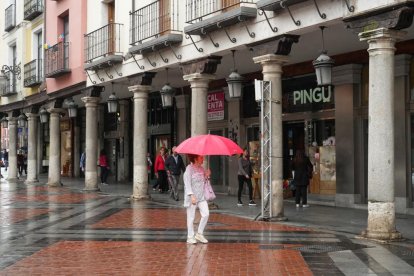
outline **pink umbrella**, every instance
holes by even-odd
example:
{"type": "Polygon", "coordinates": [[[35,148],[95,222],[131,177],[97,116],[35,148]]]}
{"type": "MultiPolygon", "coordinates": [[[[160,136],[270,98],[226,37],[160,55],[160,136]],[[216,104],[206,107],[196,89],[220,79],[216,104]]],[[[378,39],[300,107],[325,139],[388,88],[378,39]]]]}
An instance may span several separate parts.
{"type": "Polygon", "coordinates": [[[207,134],[205,135],[200,135],[188,138],[179,145],[177,146],[176,151],[179,153],[184,154],[209,155],[226,155],[230,156],[236,154],[242,154],[243,150],[235,143],[231,140],[225,137],[216,135],[207,134]]]}

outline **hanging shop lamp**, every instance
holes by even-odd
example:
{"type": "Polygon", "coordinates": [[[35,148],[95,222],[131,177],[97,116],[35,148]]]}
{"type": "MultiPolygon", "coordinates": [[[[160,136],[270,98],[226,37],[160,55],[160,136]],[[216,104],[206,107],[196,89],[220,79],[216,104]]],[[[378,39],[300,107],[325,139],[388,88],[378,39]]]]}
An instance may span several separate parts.
{"type": "Polygon", "coordinates": [[[168,80],[168,68],[166,68],[166,75],[167,83],[162,87],[160,91],[162,103],[163,108],[171,107],[173,104],[173,97],[175,89],[169,85],[168,80]]]}
{"type": "Polygon", "coordinates": [[[233,63],[233,67],[232,71],[226,81],[227,81],[229,94],[230,98],[241,98],[242,86],[244,79],[237,71],[235,64],[235,59],[234,54],[235,56],[235,50],[231,50],[232,52],[233,63]]]}
{"type": "Polygon", "coordinates": [[[116,96],[114,91],[113,90],[113,83],[111,83],[112,87],[112,92],[107,101],[108,107],[108,112],[111,113],[116,113],[118,108],[118,98],[116,96]]]}
{"type": "Polygon", "coordinates": [[[318,86],[327,86],[332,84],[332,68],[334,64],[334,60],[327,55],[327,51],[325,49],[323,31],[325,28],[325,26],[320,26],[321,31],[322,35],[322,41],[323,49],[320,55],[313,62],[313,66],[314,66],[317,79],[317,82],[318,86]]]}

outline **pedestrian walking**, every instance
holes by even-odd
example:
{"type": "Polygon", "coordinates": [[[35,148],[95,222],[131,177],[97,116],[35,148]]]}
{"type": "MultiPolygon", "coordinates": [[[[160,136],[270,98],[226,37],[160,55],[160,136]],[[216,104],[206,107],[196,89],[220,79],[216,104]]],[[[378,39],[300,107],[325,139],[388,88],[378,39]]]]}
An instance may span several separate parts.
{"type": "Polygon", "coordinates": [[[80,158],[80,169],[83,175],[84,175],[85,171],[86,163],[86,155],[85,151],[83,151],[80,158]]]}
{"type": "Polygon", "coordinates": [[[8,168],[8,152],[5,148],[3,151],[3,161],[5,169],[6,172],[8,168]]]}
{"type": "Polygon", "coordinates": [[[159,192],[162,193],[168,191],[167,174],[165,169],[165,165],[166,151],[165,147],[161,147],[155,161],[154,168],[154,172],[157,179],[157,183],[153,187],[154,190],[158,185],[159,192]]]}
{"type": "Polygon", "coordinates": [[[249,194],[249,206],[255,206],[256,204],[252,198],[253,194],[252,182],[251,179],[253,172],[252,163],[251,165],[248,149],[244,147],[242,156],[239,157],[238,162],[238,181],[239,185],[238,190],[238,201],[237,205],[239,206],[243,206],[243,202],[241,200],[241,196],[244,184],[245,183],[246,183],[248,188],[249,194]]]}
{"type": "Polygon", "coordinates": [[[107,182],[107,178],[109,173],[109,169],[108,160],[106,153],[104,149],[103,148],[100,152],[99,161],[99,165],[101,169],[100,173],[101,181],[101,185],[108,185],[107,182]]]}
{"type": "Polygon", "coordinates": [[[189,163],[184,174],[184,205],[187,209],[187,226],[188,230],[187,239],[187,244],[196,244],[197,242],[208,243],[208,240],[204,237],[203,233],[208,221],[209,213],[208,204],[204,196],[204,188],[205,182],[209,180],[210,174],[209,170],[205,171],[203,167],[203,162],[204,158],[200,155],[188,154],[189,163]],[[197,234],[194,235],[194,221],[196,209],[198,207],[201,217],[198,228],[197,234]]]}
{"type": "Polygon", "coordinates": [[[293,162],[293,180],[296,187],[296,192],[295,197],[296,207],[300,207],[301,200],[302,198],[302,208],[310,207],[307,203],[307,190],[310,183],[311,176],[312,178],[313,168],[312,164],[309,159],[301,150],[297,150],[293,162]]]}
{"type": "Polygon", "coordinates": [[[171,188],[171,194],[173,198],[177,201],[179,200],[178,189],[178,185],[181,173],[181,172],[185,172],[185,166],[182,158],[176,151],[176,146],[172,146],[172,155],[168,156],[165,162],[165,166],[170,184],[171,188]]]}
{"type": "Polygon", "coordinates": [[[22,176],[24,168],[24,158],[22,150],[19,150],[17,154],[17,166],[19,177],[22,176]]]}

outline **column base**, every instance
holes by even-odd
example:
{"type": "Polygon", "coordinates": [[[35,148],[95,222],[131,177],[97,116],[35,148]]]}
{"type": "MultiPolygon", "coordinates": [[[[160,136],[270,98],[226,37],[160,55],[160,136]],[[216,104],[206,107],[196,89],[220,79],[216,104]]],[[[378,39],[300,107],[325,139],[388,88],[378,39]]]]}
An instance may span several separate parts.
{"type": "Polygon", "coordinates": [[[58,187],[63,186],[63,183],[59,182],[49,182],[46,184],[50,187],[58,187]]]}
{"type": "Polygon", "coordinates": [[[85,191],[92,192],[96,192],[100,191],[100,188],[98,187],[86,187],[82,190],[85,191]]]}
{"type": "Polygon", "coordinates": [[[283,216],[279,216],[277,217],[265,218],[261,217],[257,220],[261,221],[274,222],[287,221],[288,219],[287,217],[283,216]]]}
{"type": "Polygon", "coordinates": [[[11,177],[13,178],[7,178],[6,180],[9,182],[14,183],[18,182],[19,178],[15,177],[11,177]]]}
{"type": "Polygon", "coordinates": [[[151,196],[149,195],[142,196],[136,195],[138,196],[134,195],[131,195],[130,199],[134,201],[149,200],[151,199],[151,196]]]}
{"type": "Polygon", "coordinates": [[[33,179],[35,180],[27,180],[23,183],[28,184],[32,184],[37,183],[40,181],[37,179],[33,179]]]}
{"type": "Polygon", "coordinates": [[[384,232],[378,231],[364,230],[357,238],[361,239],[365,239],[372,240],[383,243],[393,242],[400,241],[404,241],[405,239],[403,238],[401,233],[395,230],[395,231],[384,232]]]}

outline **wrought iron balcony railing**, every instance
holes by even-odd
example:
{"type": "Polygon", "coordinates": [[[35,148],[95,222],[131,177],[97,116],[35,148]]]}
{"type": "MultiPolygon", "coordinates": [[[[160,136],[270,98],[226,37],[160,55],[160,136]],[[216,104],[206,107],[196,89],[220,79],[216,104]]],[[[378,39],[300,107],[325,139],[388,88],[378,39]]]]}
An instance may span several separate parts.
{"type": "Polygon", "coordinates": [[[56,44],[45,50],[44,57],[45,66],[45,70],[44,74],[46,78],[53,78],[70,72],[69,63],[69,43],[60,42],[56,44]]]}
{"type": "Polygon", "coordinates": [[[24,87],[30,87],[38,85],[43,81],[43,60],[41,59],[36,59],[24,65],[24,87]]]}
{"type": "Polygon", "coordinates": [[[12,4],[10,6],[5,9],[5,32],[8,32],[14,28],[15,28],[16,24],[16,13],[15,6],[16,5],[12,4]]]}
{"type": "Polygon", "coordinates": [[[85,35],[85,41],[84,39],[85,47],[85,62],[88,63],[92,62],[94,59],[111,55],[120,54],[122,55],[121,48],[121,32],[123,24],[115,23],[109,23],[109,24],[85,35]]]}
{"type": "Polygon", "coordinates": [[[27,20],[31,20],[43,13],[43,5],[42,0],[25,0],[24,3],[24,19],[27,20]]]}
{"type": "Polygon", "coordinates": [[[235,7],[237,7],[244,3],[254,3],[254,0],[186,0],[186,23],[193,23],[204,20],[204,18],[214,14],[229,10],[235,7]]]}
{"type": "Polygon", "coordinates": [[[5,84],[1,87],[0,88],[0,96],[4,97],[8,97],[16,94],[17,92],[16,88],[17,82],[17,80],[16,75],[10,72],[5,72],[4,75],[6,79],[6,80],[5,84]]]}
{"type": "Polygon", "coordinates": [[[179,8],[178,4],[180,0],[157,0],[150,4],[135,11],[130,14],[130,44],[133,45],[140,43],[147,39],[164,35],[172,32],[179,31],[179,23],[178,19],[179,13],[179,8]]]}

